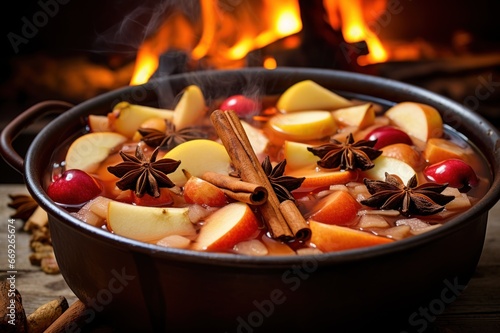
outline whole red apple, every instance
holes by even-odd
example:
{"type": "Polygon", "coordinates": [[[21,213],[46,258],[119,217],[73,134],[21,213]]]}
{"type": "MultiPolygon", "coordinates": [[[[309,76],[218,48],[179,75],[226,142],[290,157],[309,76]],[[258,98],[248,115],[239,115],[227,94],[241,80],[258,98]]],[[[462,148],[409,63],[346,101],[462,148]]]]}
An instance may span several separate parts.
{"type": "Polygon", "coordinates": [[[413,145],[412,139],[410,138],[408,134],[401,130],[392,126],[389,125],[385,126],[377,127],[366,135],[365,140],[371,140],[369,141],[378,140],[374,146],[375,149],[379,149],[388,145],[393,144],[400,143],[404,143],[409,145],[413,145]]]}
{"type": "Polygon", "coordinates": [[[64,170],[64,172],[48,186],[47,191],[48,196],[57,203],[67,205],[80,205],[100,195],[103,189],[101,184],[93,177],[84,171],[78,169],[64,170]]]}
{"type": "Polygon", "coordinates": [[[229,97],[223,101],[219,108],[224,111],[233,110],[238,116],[243,118],[254,115],[260,112],[261,107],[259,103],[255,100],[243,95],[234,95],[229,97]]]}
{"type": "Polygon", "coordinates": [[[439,183],[448,183],[449,186],[457,188],[462,192],[467,192],[470,188],[478,185],[479,179],[471,166],[460,159],[447,159],[431,165],[425,168],[423,172],[427,179],[439,183]]]}

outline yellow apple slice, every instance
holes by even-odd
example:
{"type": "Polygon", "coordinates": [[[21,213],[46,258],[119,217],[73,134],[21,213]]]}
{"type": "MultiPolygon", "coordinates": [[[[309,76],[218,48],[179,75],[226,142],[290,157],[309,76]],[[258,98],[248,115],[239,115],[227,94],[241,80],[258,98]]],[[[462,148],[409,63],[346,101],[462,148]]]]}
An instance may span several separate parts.
{"type": "Polygon", "coordinates": [[[291,86],[281,95],[276,104],[276,107],[283,112],[292,112],[308,110],[332,110],[345,107],[352,105],[350,101],[331,91],[311,80],[303,80],[291,86]]]}
{"type": "Polygon", "coordinates": [[[366,103],[368,104],[357,105],[339,109],[332,112],[333,117],[339,126],[354,126],[359,129],[363,129],[374,124],[375,122],[375,110],[372,103],[366,103]]]}
{"type": "Polygon", "coordinates": [[[110,126],[117,132],[131,139],[139,127],[148,119],[157,117],[165,119],[172,120],[175,111],[133,104],[126,102],[119,102],[114,108],[112,112],[107,115],[110,120],[110,126]]]}
{"type": "Polygon", "coordinates": [[[251,125],[244,121],[240,121],[246,133],[252,147],[252,148],[257,156],[261,156],[265,153],[269,140],[265,134],[259,129],[251,125]]]}
{"type": "Polygon", "coordinates": [[[186,170],[193,176],[200,177],[206,172],[211,171],[222,174],[228,175],[231,170],[231,160],[226,150],[223,145],[214,141],[206,139],[198,139],[185,142],[177,146],[165,154],[164,158],[169,158],[182,161],[179,166],[174,172],[169,174],[169,178],[178,186],[184,186],[187,180],[182,170],[186,170]]]}
{"type": "Polygon", "coordinates": [[[112,132],[91,132],[93,133],[88,133],[78,138],[70,145],[65,158],[67,170],[72,169],[80,169],[89,173],[95,172],[98,168],[100,163],[106,159],[114,150],[117,147],[127,141],[126,137],[120,134],[112,132]]]}
{"type": "Polygon", "coordinates": [[[371,179],[385,181],[385,173],[394,174],[398,175],[400,177],[404,184],[407,184],[408,180],[416,174],[415,170],[407,163],[399,159],[392,157],[385,156],[381,155],[372,162],[376,165],[372,168],[361,172],[363,176],[371,179]]]}
{"type": "Polygon", "coordinates": [[[108,207],[107,226],[113,232],[118,235],[137,240],[147,242],[155,242],[167,236],[173,235],[188,236],[196,235],[196,231],[188,215],[188,208],[160,207],[150,207],[133,205],[116,201],[110,201],[108,207]]]}
{"type": "Polygon", "coordinates": [[[443,133],[443,122],[440,113],[434,108],[428,105],[414,102],[403,102],[397,104],[389,109],[385,114],[389,119],[392,124],[398,127],[409,135],[423,142],[427,142],[428,139],[434,137],[441,137],[443,133]]]}
{"type": "Polygon", "coordinates": [[[330,111],[298,111],[296,112],[276,115],[269,120],[268,127],[274,136],[284,140],[297,141],[306,141],[320,139],[334,134],[337,128],[337,127],[330,111]]]}
{"type": "Polygon", "coordinates": [[[346,171],[333,171],[313,166],[306,166],[306,167],[285,172],[287,176],[297,177],[298,178],[305,177],[305,178],[301,185],[299,190],[302,191],[315,189],[317,188],[328,187],[332,185],[345,184],[349,182],[356,181],[358,178],[358,171],[354,171],[350,170],[346,171]]]}
{"type": "Polygon", "coordinates": [[[181,98],[177,104],[174,110],[173,119],[173,123],[177,130],[194,125],[197,122],[205,115],[206,111],[206,107],[205,100],[203,94],[201,90],[197,85],[191,85],[186,87],[183,93],[181,98]]]}
{"type": "Polygon", "coordinates": [[[198,236],[193,244],[193,249],[197,250],[218,251],[230,250],[235,244],[249,239],[257,233],[259,228],[259,224],[257,219],[253,212],[247,204],[240,202],[233,202],[221,208],[206,218],[205,224],[201,229],[198,236]]]}
{"type": "MultiPolygon", "coordinates": [[[[154,117],[148,119],[141,124],[138,128],[141,128],[154,129],[159,131],[164,132],[166,131],[167,125],[164,118],[154,117]]],[[[140,131],[136,131],[132,137],[132,141],[137,142],[141,141],[142,135],[138,132],[140,131]]]]}
{"type": "Polygon", "coordinates": [[[295,170],[306,167],[314,167],[317,165],[317,161],[321,159],[306,149],[312,145],[291,141],[285,141],[283,148],[284,156],[287,162],[286,167],[289,171],[295,170]]]}

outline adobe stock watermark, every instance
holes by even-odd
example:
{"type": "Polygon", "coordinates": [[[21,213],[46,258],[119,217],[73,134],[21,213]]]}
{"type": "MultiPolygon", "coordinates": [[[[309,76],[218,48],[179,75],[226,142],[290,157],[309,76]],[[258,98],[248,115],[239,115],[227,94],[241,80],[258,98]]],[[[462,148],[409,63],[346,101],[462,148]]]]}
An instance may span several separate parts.
{"type": "Polygon", "coordinates": [[[480,106],[480,103],[490,98],[497,88],[500,87],[500,81],[493,81],[493,73],[489,73],[488,75],[482,76],[478,76],[478,83],[475,88],[474,95],[470,95],[464,98],[463,105],[474,111],[478,110],[480,106]]]}
{"type": "MultiPolygon", "coordinates": [[[[103,311],[107,305],[109,305],[113,300],[114,296],[122,292],[128,285],[130,281],[134,280],[136,276],[127,274],[125,267],[123,267],[120,272],[114,269],[110,270],[113,276],[108,282],[107,287],[102,289],[97,292],[94,298],[89,298],[82,300],[86,305],[86,310],[82,315],[83,323],[88,324],[93,321],[98,313],[103,311]]],[[[73,333],[78,333],[82,331],[81,327],[76,322],[70,322],[64,328],[64,332],[73,333]]]]}
{"type": "Polygon", "coordinates": [[[283,272],[281,276],[281,280],[283,284],[283,288],[276,288],[270,291],[269,297],[262,300],[255,300],[251,303],[256,309],[243,316],[238,316],[236,319],[237,324],[236,333],[252,333],[264,324],[267,318],[271,317],[274,313],[277,307],[283,304],[287,301],[286,292],[288,290],[293,292],[299,289],[303,282],[318,270],[318,262],[322,260],[322,256],[304,257],[302,263],[295,265],[283,272]]]}
{"type": "MultiPolygon", "coordinates": [[[[465,290],[466,286],[459,283],[457,276],[451,281],[447,279],[443,280],[444,287],[441,291],[439,297],[432,300],[426,305],[419,308],[409,316],[408,321],[411,327],[415,329],[416,332],[420,333],[425,332],[429,325],[436,320],[437,316],[443,313],[447,305],[455,301],[462,293],[465,290]]],[[[402,331],[399,333],[409,333],[409,331],[402,331]]]]}
{"type": "Polygon", "coordinates": [[[54,17],[59,13],[60,5],[67,5],[71,0],[39,0],[37,3],[40,9],[34,13],[31,17],[23,16],[20,20],[22,24],[18,33],[12,31],[7,33],[7,37],[13,50],[14,50],[15,54],[19,53],[21,46],[29,43],[29,41],[36,37],[40,29],[44,27],[49,23],[50,19],[54,17]]]}

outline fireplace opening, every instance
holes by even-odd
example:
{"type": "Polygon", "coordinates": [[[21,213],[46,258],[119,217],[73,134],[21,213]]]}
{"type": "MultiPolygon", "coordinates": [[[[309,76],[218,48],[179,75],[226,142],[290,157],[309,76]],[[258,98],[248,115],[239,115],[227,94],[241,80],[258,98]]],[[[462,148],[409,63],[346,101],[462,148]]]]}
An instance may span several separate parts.
{"type": "MultiPolygon", "coordinates": [[[[152,77],[180,72],[257,66],[271,69],[282,66],[337,69],[385,77],[417,85],[448,97],[478,112],[496,126],[500,126],[500,39],[496,15],[500,8],[500,3],[478,0],[472,4],[468,1],[394,0],[236,0],[138,1],[134,0],[98,2],[94,0],[82,2],[57,0],[17,2],[12,10],[3,12],[4,50],[1,55],[3,67],[0,84],[1,128],[22,111],[37,102],[49,99],[58,99],[77,104],[102,93],[133,84],[141,84],[152,77]]],[[[18,144],[22,152],[42,126],[41,122],[28,131],[18,144]]],[[[4,175],[1,182],[22,182],[20,176],[4,175]]]]}

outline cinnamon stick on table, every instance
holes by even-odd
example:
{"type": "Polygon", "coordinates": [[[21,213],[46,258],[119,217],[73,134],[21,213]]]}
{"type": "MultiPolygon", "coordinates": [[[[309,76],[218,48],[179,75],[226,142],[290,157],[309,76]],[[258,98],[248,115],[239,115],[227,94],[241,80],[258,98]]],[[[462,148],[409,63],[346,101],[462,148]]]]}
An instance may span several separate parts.
{"type": "Polygon", "coordinates": [[[216,110],[211,115],[212,122],[235,167],[238,171],[243,181],[262,185],[268,192],[268,200],[258,207],[264,219],[269,232],[273,238],[286,241],[296,238],[302,240],[307,240],[311,234],[309,227],[293,202],[285,203],[281,203],[274,192],[273,188],[258,159],[252,147],[244,129],[236,113],[232,111],[226,111],[216,110]]]}

